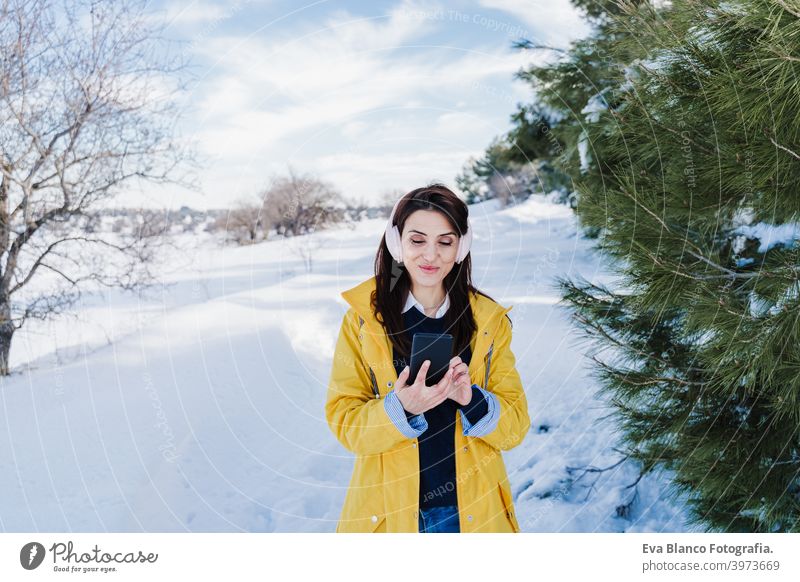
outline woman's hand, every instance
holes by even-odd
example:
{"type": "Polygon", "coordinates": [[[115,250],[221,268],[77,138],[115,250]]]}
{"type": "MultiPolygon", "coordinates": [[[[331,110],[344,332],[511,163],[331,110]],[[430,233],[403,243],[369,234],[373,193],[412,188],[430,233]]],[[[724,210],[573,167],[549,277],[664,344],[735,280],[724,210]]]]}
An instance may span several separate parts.
{"type": "Polygon", "coordinates": [[[411,414],[421,414],[434,407],[446,399],[453,388],[451,381],[453,374],[452,360],[451,367],[438,384],[429,387],[424,384],[430,364],[430,360],[425,360],[421,367],[413,384],[407,385],[406,383],[410,374],[410,366],[406,366],[397,379],[394,390],[404,409],[411,414]]]}
{"type": "Polygon", "coordinates": [[[449,397],[464,407],[470,403],[472,396],[472,385],[467,364],[462,362],[459,356],[455,356],[450,362],[450,369],[453,373],[453,377],[451,381],[451,388],[449,392],[449,397]]]}

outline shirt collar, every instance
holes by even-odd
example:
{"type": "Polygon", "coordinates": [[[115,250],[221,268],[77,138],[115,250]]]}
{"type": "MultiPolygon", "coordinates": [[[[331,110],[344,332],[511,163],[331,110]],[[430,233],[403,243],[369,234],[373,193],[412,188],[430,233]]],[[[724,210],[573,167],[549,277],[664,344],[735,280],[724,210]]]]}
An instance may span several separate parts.
{"type": "MultiPolygon", "coordinates": [[[[410,290],[409,290],[407,299],[404,307],[401,313],[404,313],[414,306],[422,313],[425,314],[425,310],[423,305],[419,303],[410,290]]],[[[444,315],[449,307],[450,302],[449,299],[449,294],[446,293],[445,299],[443,303],[436,313],[432,318],[438,319],[444,315]]]]}

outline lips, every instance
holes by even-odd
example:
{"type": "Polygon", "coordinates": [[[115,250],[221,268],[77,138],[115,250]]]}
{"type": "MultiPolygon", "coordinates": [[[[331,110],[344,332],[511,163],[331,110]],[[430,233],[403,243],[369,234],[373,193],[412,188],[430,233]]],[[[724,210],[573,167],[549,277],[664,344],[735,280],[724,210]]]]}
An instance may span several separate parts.
{"type": "Polygon", "coordinates": [[[420,267],[424,272],[431,273],[432,273],[438,270],[438,267],[428,267],[422,266],[420,267]]]}

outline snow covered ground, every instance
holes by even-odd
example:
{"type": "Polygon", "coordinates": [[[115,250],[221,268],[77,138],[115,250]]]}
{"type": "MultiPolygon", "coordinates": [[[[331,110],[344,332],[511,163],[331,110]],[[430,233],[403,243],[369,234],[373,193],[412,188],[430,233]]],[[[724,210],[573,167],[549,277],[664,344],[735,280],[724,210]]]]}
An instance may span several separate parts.
{"type": "MultiPolygon", "coordinates": [[[[334,345],[346,304],[338,293],[368,278],[385,220],[367,220],[355,226],[241,248],[220,248],[212,239],[184,238],[166,261],[162,285],[143,297],[115,292],[86,297],[73,316],[46,324],[36,323],[16,334],[11,355],[13,375],[0,379],[0,530],[10,532],[135,531],[189,531],[334,532],[353,465],[353,456],[336,442],[325,421],[324,404],[334,345]],[[306,273],[302,259],[292,248],[300,243],[314,248],[313,273],[306,273]]],[[[513,347],[528,399],[533,427],[522,445],[504,454],[521,528],[528,532],[688,531],[683,503],[668,500],[669,476],[649,476],[639,481],[629,515],[618,516],[617,508],[631,500],[637,468],[626,461],[604,472],[581,474],[580,467],[610,467],[619,461],[610,409],[598,400],[579,336],[559,302],[553,276],[580,274],[592,281],[610,283],[568,209],[538,198],[499,212],[494,201],[472,206],[474,284],[504,305],[512,305],[513,347]]]]}

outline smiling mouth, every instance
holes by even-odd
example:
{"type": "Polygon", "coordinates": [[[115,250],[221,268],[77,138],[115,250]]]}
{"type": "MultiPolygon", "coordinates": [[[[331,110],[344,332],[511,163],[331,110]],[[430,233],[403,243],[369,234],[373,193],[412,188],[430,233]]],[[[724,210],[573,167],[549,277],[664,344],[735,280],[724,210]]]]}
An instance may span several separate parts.
{"type": "Polygon", "coordinates": [[[429,272],[433,272],[439,269],[437,268],[439,267],[429,267],[421,266],[420,268],[425,271],[429,272]]]}

